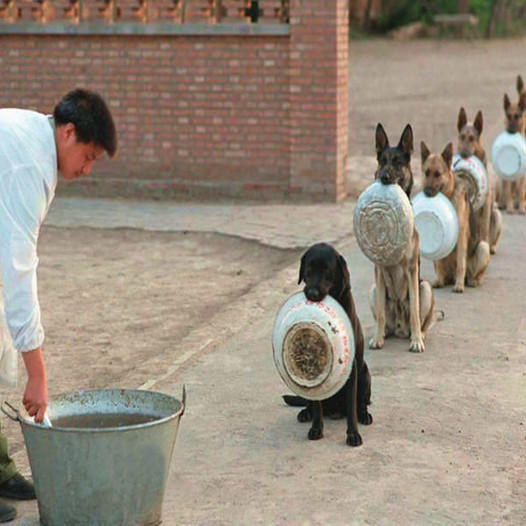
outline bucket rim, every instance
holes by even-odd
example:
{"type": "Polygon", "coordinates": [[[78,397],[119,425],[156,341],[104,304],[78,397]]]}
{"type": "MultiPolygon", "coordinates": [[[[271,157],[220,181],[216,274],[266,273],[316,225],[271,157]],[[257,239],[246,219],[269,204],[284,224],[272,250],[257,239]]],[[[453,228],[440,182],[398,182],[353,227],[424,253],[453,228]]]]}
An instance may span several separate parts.
{"type": "Polygon", "coordinates": [[[88,389],[62,393],[50,397],[49,403],[53,401],[53,399],[62,397],[73,394],[80,395],[88,393],[125,393],[148,393],[157,395],[168,398],[171,398],[179,403],[180,407],[176,412],[164,417],[146,423],[134,424],[122,426],[102,428],[76,427],[61,427],[57,426],[47,427],[41,424],[28,419],[18,412],[18,420],[22,428],[26,426],[40,430],[55,431],[62,433],[119,433],[151,427],[166,423],[177,418],[178,419],[182,416],[185,410],[186,400],[186,391],[183,385],[183,392],[182,401],[170,395],[156,391],[137,389],[111,388],[109,389],[88,389]]]}

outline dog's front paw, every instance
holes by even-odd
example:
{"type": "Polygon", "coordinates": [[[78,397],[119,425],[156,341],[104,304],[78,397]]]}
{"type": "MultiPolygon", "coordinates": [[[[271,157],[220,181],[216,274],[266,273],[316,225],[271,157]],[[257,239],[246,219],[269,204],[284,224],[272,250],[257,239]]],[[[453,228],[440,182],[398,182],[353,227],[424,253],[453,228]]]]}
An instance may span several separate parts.
{"type": "Polygon", "coordinates": [[[309,409],[305,408],[299,412],[297,416],[297,420],[301,423],[303,423],[310,422],[312,419],[312,415],[309,409]]]}
{"type": "Polygon", "coordinates": [[[437,279],[433,281],[432,286],[434,288],[442,288],[444,285],[443,281],[438,279],[437,279]]]}
{"type": "Polygon", "coordinates": [[[492,245],[490,248],[490,253],[491,255],[495,255],[497,251],[496,249],[496,245],[492,245]]]}
{"type": "Polygon", "coordinates": [[[358,414],[358,419],[359,423],[364,425],[368,425],[372,424],[373,420],[373,418],[371,414],[365,409],[364,411],[360,411],[358,414]]]}
{"type": "Polygon", "coordinates": [[[412,352],[416,353],[420,353],[424,352],[425,348],[424,342],[422,338],[412,340],[410,346],[409,351],[412,352]]]}
{"type": "Polygon", "coordinates": [[[453,288],[452,287],[452,292],[457,293],[463,293],[464,291],[464,284],[455,284],[453,288]]]}
{"type": "Polygon", "coordinates": [[[357,432],[350,432],[352,433],[347,433],[347,439],[346,441],[347,445],[351,446],[352,447],[356,447],[362,445],[362,439],[359,433],[357,432]]]}
{"type": "Polygon", "coordinates": [[[384,344],[384,338],[380,338],[375,336],[376,337],[371,338],[369,342],[369,348],[372,349],[379,349],[383,348],[384,344]]]}
{"type": "Polygon", "coordinates": [[[525,215],[526,213],[526,207],[520,207],[519,210],[519,214],[521,215],[525,215]]]}
{"type": "Polygon", "coordinates": [[[311,440],[318,440],[322,438],[323,436],[323,430],[320,428],[315,428],[313,427],[309,430],[308,435],[308,439],[311,440]]]}

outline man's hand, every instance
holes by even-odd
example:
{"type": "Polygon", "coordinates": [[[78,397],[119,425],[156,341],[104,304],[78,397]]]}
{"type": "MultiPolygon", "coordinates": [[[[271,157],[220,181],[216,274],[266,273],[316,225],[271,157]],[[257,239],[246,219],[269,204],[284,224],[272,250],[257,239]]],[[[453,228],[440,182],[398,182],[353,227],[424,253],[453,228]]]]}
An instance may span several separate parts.
{"type": "Polygon", "coordinates": [[[44,414],[46,410],[48,402],[48,393],[46,375],[41,349],[39,346],[36,350],[23,352],[22,354],[27,372],[28,378],[22,401],[25,408],[29,415],[34,417],[36,423],[42,422],[44,414]]]}

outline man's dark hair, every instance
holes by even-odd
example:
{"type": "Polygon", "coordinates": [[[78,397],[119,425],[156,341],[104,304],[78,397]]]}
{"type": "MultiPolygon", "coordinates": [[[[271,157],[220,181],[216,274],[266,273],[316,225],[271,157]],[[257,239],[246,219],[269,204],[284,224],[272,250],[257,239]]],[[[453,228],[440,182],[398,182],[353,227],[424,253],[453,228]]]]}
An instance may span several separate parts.
{"type": "Polygon", "coordinates": [[[69,123],[73,123],[75,127],[77,140],[85,144],[92,143],[103,148],[107,152],[110,157],[113,157],[117,149],[117,140],[114,122],[109,109],[105,102],[99,94],[85,89],[75,89],[67,94],[55,107],[53,114],[56,125],[63,125],[69,123]]]}

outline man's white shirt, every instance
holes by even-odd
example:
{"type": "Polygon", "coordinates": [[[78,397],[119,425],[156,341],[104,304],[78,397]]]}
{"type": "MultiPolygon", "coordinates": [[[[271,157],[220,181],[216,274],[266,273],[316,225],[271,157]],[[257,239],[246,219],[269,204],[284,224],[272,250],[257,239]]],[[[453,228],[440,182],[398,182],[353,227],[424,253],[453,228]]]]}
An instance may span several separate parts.
{"type": "Polygon", "coordinates": [[[6,321],[14,348],[20,351],[32,350],[42,345],[44,338],[44,331],[41,324],[36,275],[38,263],[37,246],[39,231],[53,199],[57,182],[57,160],[53,126],[48,116],[33,111],[17,109],[0,109],[0,265],[6,321]]]}

